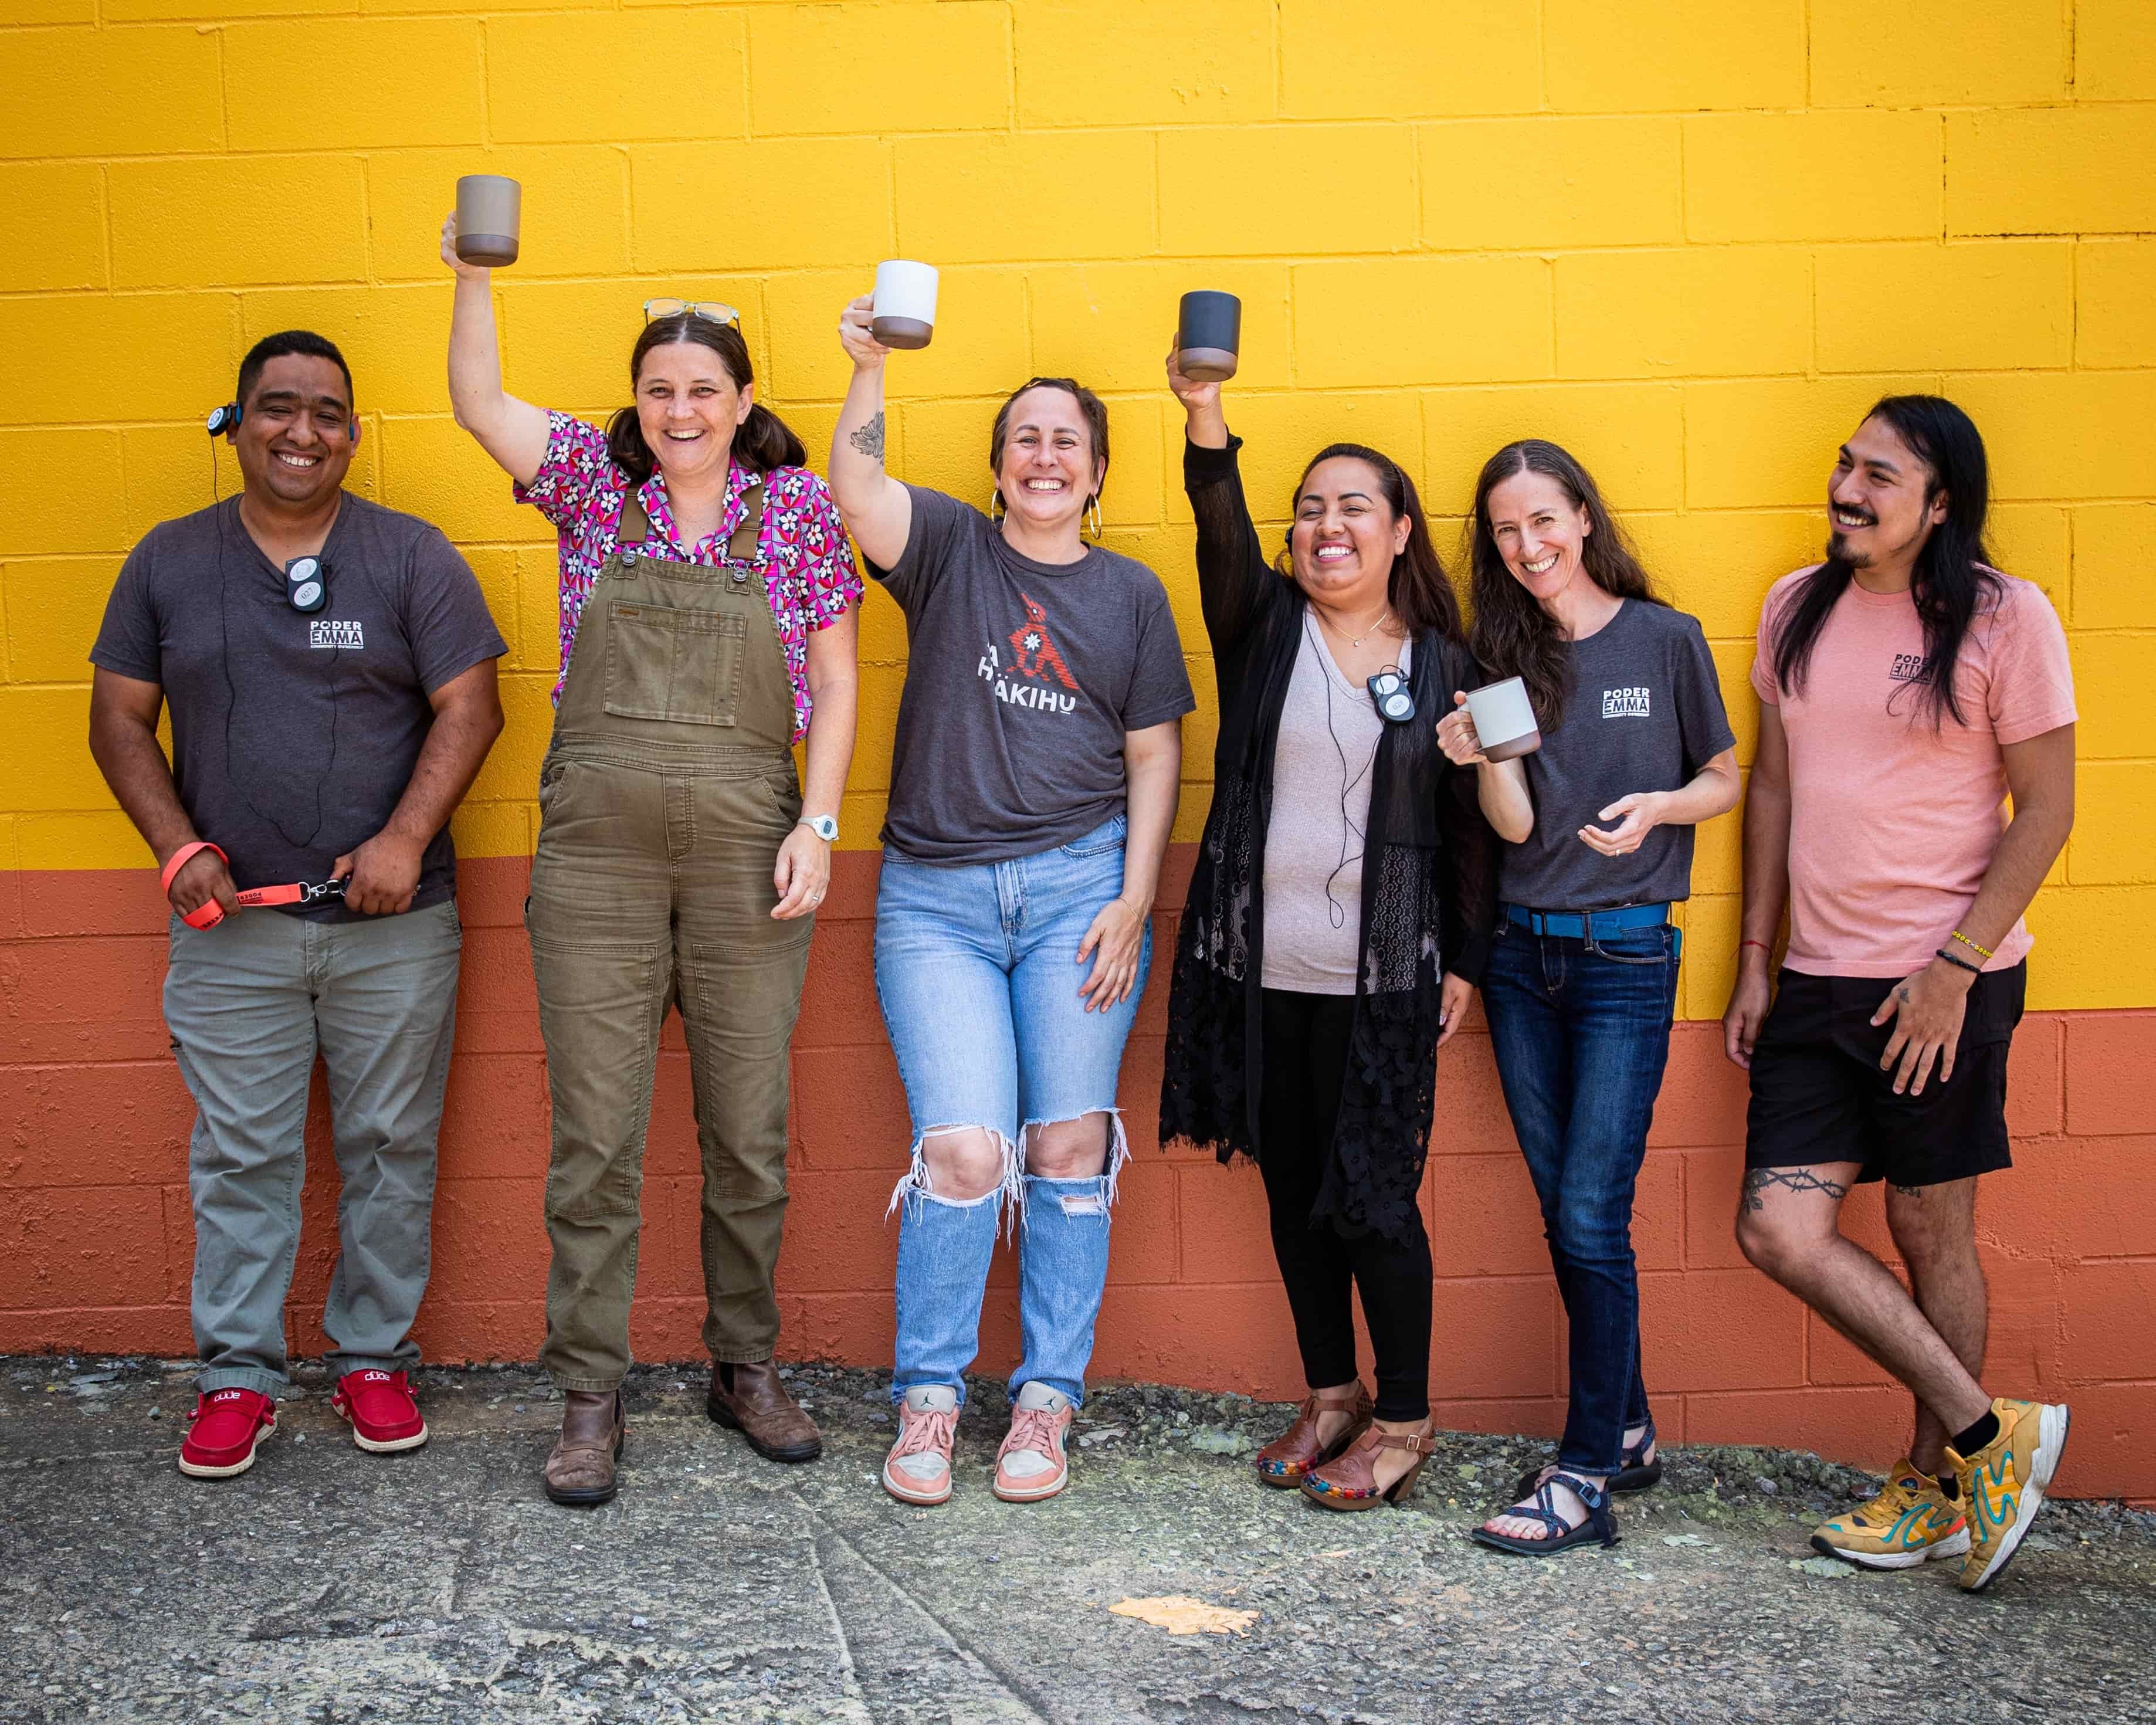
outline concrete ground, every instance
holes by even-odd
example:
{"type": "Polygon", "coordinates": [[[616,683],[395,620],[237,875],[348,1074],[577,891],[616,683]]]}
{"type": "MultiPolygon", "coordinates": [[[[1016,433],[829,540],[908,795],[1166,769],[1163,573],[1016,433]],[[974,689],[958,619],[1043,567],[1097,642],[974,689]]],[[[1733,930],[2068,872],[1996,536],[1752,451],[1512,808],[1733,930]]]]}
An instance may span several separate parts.
{"type": "Polygon", "coordinates": [[[1620,1547],[1529,1562],[1481,1550],[1465,1534],[1544,1446],[1528,1440],[1448,1437],[1405,1510],[1335,1515],[1255,1485],[1246,1457],[1286,1414],[1240,1398],[1122,1385],[1088,1401],[1068,1493],[1038,1507],[999,1505],[985,1486],[1005,1404],[984,1384],[961,1431],[959,1491],[942,1511],[901,1507],[874,1483],[891,1426],[878,1376],[810,1366],[791,1374],[829,1439],[819,1463],[778,1467],[705,1420],[697,1378],[664,1368],[636,1374],[622,1496],[595,1512],[553,1507],[536,1482],[560,1407],[529,1368],[426,1371],[421,1389],[434,1439],[422,1451],[383,1459],[353,1449],[319,1373],[302,1375],[251,1474],[213,1485],[181,1477],[172,1457],[192,1396],[187,1369],[151,1361],[0,1359],[0,1721],[561,1722],[591,1725],[680,1720],[1201,1725],[1449,1720],[2156,1720],[2156,1516],[2097,1504],[2051,1505],[2006,1577],[1979,1598],[1958,1594],[1951,1562],[1906,1575],[1859,1574],[1807,1551],[1812,1522],[1873,1482],[1809,1455],[1739,1449],[1672,1450],[1664,1485],[1622,1505],[1620,1547]],[[1178,1634],[1110,1607],[1171,1595],[1252,1614],[1243,1632],[1178,1634]]]}

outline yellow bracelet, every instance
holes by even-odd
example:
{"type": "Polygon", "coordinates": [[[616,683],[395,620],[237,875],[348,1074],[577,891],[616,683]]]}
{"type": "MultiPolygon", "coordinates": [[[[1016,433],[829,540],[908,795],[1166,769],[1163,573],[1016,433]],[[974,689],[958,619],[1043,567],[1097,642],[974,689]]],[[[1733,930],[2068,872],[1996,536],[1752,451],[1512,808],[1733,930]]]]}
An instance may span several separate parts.
{"type": "Polygon", "coordinates": [[[1994,952],[1975,942],[1964,934],[1957,930],[1951,936],[1952,939],[1961,943],[1982,956],[1984,959],[1989,960],[1994,957],[1994,952]]]}

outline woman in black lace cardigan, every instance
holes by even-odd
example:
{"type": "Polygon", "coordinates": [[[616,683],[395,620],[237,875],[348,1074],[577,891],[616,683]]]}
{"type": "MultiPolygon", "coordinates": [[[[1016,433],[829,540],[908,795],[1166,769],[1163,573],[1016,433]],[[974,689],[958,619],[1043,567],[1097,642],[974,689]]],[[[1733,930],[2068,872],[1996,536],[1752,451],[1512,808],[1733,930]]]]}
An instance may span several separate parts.
{"type": "Polygon", "coordinates": [[[1274,1240],[1310,1390],[1292,1427],[1255,1458],[1260,1479],[1337,1509],[1365,1509],[1404,1497],[1429,1453],[1432,1266],[1418,1195],[1433,1116],[1436,1048],[1456,1030],[1481,973],[1495,920],[1495,839],[1477,808],[1474,773],[1450,765],[1434,737],[1455,691],[1478,683],[1454,593],[1434,549],[1414,485],[1394,461],[1361,445],[1332,444],[1312,460],[1296,490],[1288,542],[1277,570],[1265,560],[1245,501],[1218,385],[1184,377],[1170,354],[1168,381],[1187,412],[1186,484],[1197,524],[1197,561],[1221,708],[1214,793],[1175,952],[1161,1133],[1256,1158],[1266,1185],[1274,1240]],[[1351,1286],[1358,1290],[1375,1358],[1375,1402],[1361,1387],[1352,1324],[1351,1286]]]}

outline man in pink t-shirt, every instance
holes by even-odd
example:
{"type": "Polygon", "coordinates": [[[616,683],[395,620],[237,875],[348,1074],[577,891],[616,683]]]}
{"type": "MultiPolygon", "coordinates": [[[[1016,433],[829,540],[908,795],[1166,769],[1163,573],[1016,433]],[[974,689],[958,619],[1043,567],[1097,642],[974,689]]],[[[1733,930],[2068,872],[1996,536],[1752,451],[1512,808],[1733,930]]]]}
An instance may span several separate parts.
{"type": "Polygon", "coordinates": [[[1759,738],[1745,813],[1743,917],[1738,980],[1723,1022],[1727,1054],[1751,1073],[1746,1169],[1736,1233],[1746,1255],[1909,1387],[1916,1400],[1915,1439],[1878,1497],[1818,1528],[1814,1548],[1870,1568],[1902,1568],[1964,1553],[1962,1587],[1981,1589],[2006,1566],[2041,1505],[2066,1439],[2066,1407],[1994,1398],[1980,1385],[1989,1317],[1974,1227],[1977,1176],[2010,1164],[2005,1110],[2009,1042],[2023,1009],[2030,936],[2020,920],[2072,825],[2075,709],[2065,635],[2040,589],[1992,568],[1982,540],[1989,485],[1983,440],[1964,413],[1940,397],[1882,399],[1841,449],[1830,487],[1828,560],[1779,581],[1764,602],[1752,680],[1760,703],[1759,738]],[[1887,1219],[1914,1291],[1839,1229],[1840,1204],[1854,1183],[1884,1178],[1887,1219]],[[1769,963],[1786,904],[1789,939],[1778,981],[1769,963]]]}

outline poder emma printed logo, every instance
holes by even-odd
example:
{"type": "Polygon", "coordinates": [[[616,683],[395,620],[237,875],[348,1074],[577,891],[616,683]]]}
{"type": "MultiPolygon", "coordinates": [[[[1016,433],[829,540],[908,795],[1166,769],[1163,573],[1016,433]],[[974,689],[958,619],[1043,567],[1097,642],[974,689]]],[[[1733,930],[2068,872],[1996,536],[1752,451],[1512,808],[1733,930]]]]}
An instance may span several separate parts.
{"type": "Polygon", "coordinates": [[[310,623],[310,649],[362,649],[364,645],[362,624],[356,620],[316,619],[310,623]]]}
{"type": "Polygon", "coordinates": [[[1650,688],[1645,685],[1604,690],[1603,696],[1601,714],[1603,718],[1650,717],[1650,688]]]}
{"type": "Polygon", "coordinates": [[[1922,680],[1927,660],[1923,654],[1900,653],[1894,655],[1889,673],[1890,680],[1897,683],[1907,683],[1922,680]]]}

